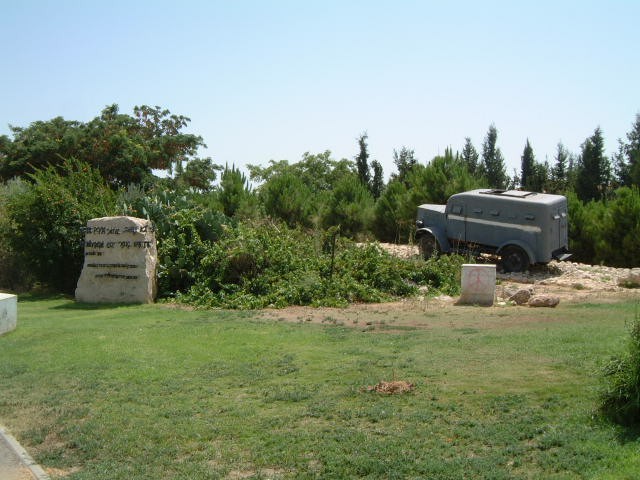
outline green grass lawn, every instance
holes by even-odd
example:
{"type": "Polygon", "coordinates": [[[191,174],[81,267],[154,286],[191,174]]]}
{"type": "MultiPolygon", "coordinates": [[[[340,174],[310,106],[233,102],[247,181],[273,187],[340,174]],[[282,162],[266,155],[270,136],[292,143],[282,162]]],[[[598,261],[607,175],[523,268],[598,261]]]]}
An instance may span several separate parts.
{"type": "Polygon", "coordinates": [[[640,441],[638,433],[608,424],[595,415],[599,382],[598,369],[612,354],[623,351],[627,335],[624,322],[632,319],[638,303],[561,305],[556,309],[535,310],[519,307],[492,309],[460,307],[459,314],[429,312],[429,327],[380,331],[329,324],[293,323],[260,320],[257,312],[185,311],[158,305],[109,307],[82,306],[65,299],[20,299],[18,329],[0,338],[0,423],[4,423],[43,466],[68,479],[350,478],[532,478],[577,478],[636,479],[640,470],[640,441]],[[391,396],[368,392],[364,387],[395,378],[415,383],[414,392],[391,396]],[[512,322],[524,315],[531,315],[531,322],[512,322]],[[482,316],[493,318],[485,328],[482,316]]]}

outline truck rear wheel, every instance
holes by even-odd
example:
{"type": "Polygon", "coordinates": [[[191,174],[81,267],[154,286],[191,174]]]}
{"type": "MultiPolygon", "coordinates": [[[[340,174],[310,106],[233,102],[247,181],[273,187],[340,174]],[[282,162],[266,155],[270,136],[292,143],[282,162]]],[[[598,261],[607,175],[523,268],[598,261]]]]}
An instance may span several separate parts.
{"type": "Polygon", "coordinates": [[[512,245],[504,248],[501,253],[501,262],[504,272],[523,272],[527,270],[529,266],[529,258],[526,252],[522,248],[512,245]]]}
{"type": "Polygon", "coordinates": [[[436,239],[434,235],[430,233],[424,233],[419,239],[419,246],[422,257],[426,260],[430,258],[439,254],[440,250],[436,239]]]}

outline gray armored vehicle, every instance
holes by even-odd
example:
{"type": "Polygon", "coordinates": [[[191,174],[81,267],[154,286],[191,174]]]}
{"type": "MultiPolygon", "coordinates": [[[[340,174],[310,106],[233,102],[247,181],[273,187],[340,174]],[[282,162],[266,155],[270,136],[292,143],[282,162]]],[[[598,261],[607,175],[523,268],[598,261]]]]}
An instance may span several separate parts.
{"type": "Polygon", "coordinates": [[[425,259],[439,253],[481,254],[487,253],[500,255],[503,270],[507,272],[519,272],[527,270],[529,266],[538,263],[549,263],[551,259],[566,260],[570,255],[568,251],[568,232],[567,201],[565,196],[513,190],[479,189],[452,195],[445,205],[426,204],[418,206],[416,238],[425,259]]]}

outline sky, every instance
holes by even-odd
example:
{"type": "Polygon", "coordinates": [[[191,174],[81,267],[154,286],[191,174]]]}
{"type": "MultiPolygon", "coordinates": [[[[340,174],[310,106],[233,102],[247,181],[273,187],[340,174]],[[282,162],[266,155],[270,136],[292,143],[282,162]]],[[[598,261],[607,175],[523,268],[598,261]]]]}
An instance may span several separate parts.
{"type": "Polygon", "coordinates": [[[640,109],[640,1],[502,1],[256,0],[167,1],[163,0],[0,0],[0,134],[10,135],[9,125],[25,127],[32,122],[61,116],[68,120],[89,121],[108,105],[118,104],[121,112],[131,114],[135,105],[159,106],[192,119],[186,131],[202,136],[207,147],[198,153],[224,165],[267,165],[270,160],[299,161],[305,152],[318,153],[330,150],[334,159],[353,159],[358,152],[357,138],[366,131],[371,158],[381,162],[387,178],[394,170],[393,151],[405,146],[414,150],[419,162],[426,163],[448,147],[460,151],[469,136],[479,152],[490,125],[495,124],[509,175],[520,168],[520,157],[528,138],[538,161],[553,162],[558,141],[574,154],[599,125],[604,134],[607,155],[616,151],[619,137],[624,139],[640,109]]]}

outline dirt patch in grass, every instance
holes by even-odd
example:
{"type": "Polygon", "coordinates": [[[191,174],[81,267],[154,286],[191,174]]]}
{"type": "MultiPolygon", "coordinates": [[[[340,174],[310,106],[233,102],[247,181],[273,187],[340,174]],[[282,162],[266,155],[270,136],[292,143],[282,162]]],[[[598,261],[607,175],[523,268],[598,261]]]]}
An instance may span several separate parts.
{"type": "MultiPolygon", "coordinates": [[[[534,309],[527,306],[517,306],[509,304],[508,299],[520,289],[530,290],[533,295],[550,295],[559,297],[561,306],[588,303],[610,303],[632,299],[640,299],[640,290],[621,287],[618,281],[638,269],[630,269],[554,261],[547,265],[534,266],[526,273],[497,273],[496,299],[493,307],[455,306],[456,298],[445,296],[432,297],[423,295],[383,304],[357,304],[342,308],[330,308],[294,307],[261,311],[260,316],[265,319],[288,322],[311,323],[349,327],[369,331],[396,333],[412,329],[428,329],[443,325],[443,318],[448,319],[453,328],[502,328],[528,324],[562,321],[562,315],[555,309],[534,309]]],[[[400,257],[409,258],[418,256],[417,246],[382,244],[389,252],[400,257]]]]}
{"type": "Polygon", "coordinates": [[[414,384],[406,381],[398,380],[392,381],[382,381],[375,385],[366,387],[365,390],[369,392],[374,392],[388,395],[408,393],[414,390],[415,386],[414,384]]]}

